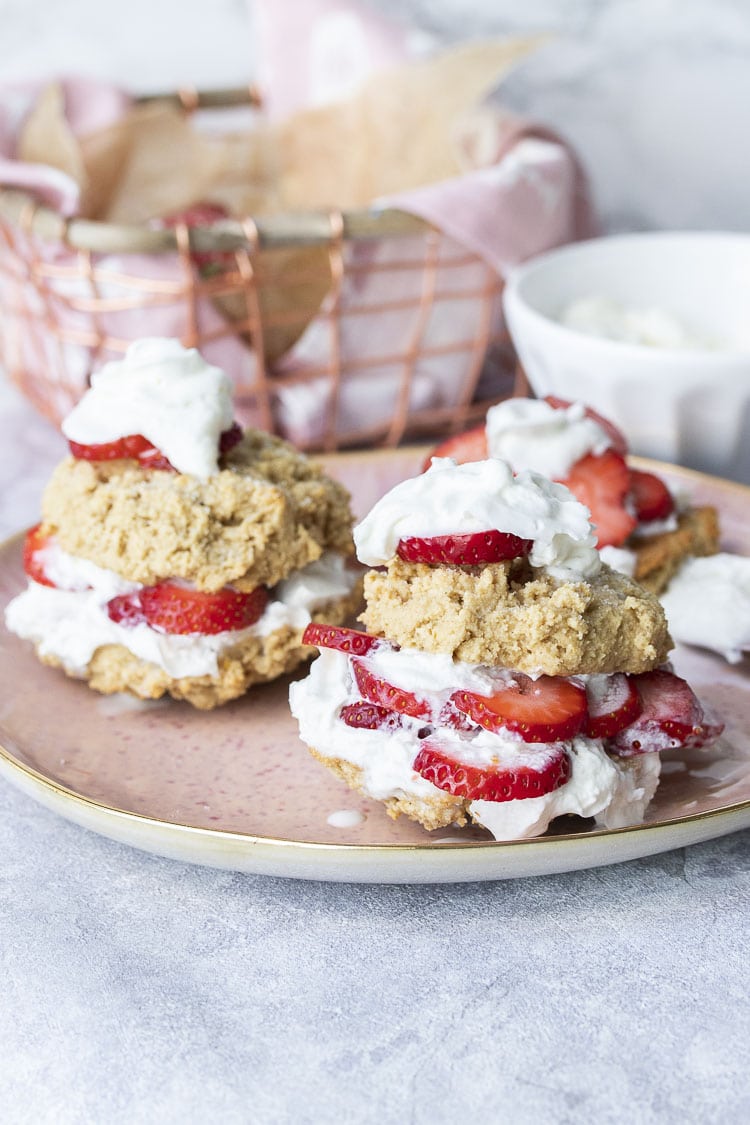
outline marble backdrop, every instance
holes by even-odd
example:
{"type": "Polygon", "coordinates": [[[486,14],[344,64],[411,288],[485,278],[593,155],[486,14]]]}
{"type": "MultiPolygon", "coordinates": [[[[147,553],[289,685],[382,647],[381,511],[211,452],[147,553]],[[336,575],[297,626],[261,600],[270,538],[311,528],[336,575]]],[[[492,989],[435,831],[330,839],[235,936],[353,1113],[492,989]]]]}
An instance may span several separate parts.
{"type": "MultiPolygon", "coordinates": [[[[550,32],[549,42],[506,81],[502,95],[509,106],[558,128],[574,142],[591,174],[600,211],[609,230],[666,227],[745,229],[750,228],[750,148],[745,141],[750,130],[750,4],[745,0],[503,0],[368,0],[371,7],[432,32],[442,42],[504,32],[550,32]]],[[[113,78],[138,91],[171,88],[182,83],[209,86],[242,83],[252,76],[255,64],[249,0],[130,0],[126,6],[109,0],[0,0],[0,79],[75,71],[113,78]]]]}

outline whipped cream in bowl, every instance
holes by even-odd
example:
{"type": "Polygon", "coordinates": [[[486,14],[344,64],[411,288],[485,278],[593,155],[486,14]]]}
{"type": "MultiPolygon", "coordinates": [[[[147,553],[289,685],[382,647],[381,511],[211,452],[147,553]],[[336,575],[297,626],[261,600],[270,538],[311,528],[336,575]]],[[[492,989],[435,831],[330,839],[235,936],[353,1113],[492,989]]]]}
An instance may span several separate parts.
{"type": "Polygon", "coordinates": [[[394,557],[400,540],[409,537],[427,538],[498,530],[533,542],[529,560],[531,565],[563,580],[585,579],[597,574],[601,566],[587,510],[564,485],[554,483],[537,473],[525,470],[515,477],[509,463],[495,459],[458,465],[452,458],[433,458],[429,469],[419,476],[402,482],[384,496],[353,531],[359,561],[371,566],[385,565],[394,557]]]}
{"type": "Polygon", "coordinates": [[[232,385],[228,376],[220,369],[207,363],[195,348],[185,349],[177,339],[147,338],[131,344],[123,359],[108,363],[91,376],[91,387],[62,423],[62,431],[69,440],[84,445],[106,444],[131,435],[142,435],[165,456],[177,471],[204,479],[218,472],[219,442],[221,434],[233,425],[232,385]]]}

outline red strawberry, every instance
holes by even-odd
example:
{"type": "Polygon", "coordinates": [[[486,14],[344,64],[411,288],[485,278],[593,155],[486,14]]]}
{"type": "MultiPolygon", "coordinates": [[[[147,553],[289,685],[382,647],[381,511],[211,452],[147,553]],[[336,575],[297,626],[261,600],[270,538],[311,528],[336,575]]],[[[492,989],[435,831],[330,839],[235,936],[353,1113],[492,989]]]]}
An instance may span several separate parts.
{"type": "Polygon", "coordinates": [[[624,458],[610,448],[601,455],[589,454],[574,464],[567,479],[563,481],[578,500],[588,508],[596,528],[599,548],[606,546],[620,546],[628,537],[636,526],[636,520],[623,506],[630,486],[630,474],[624,458]]]}
{"type": "MultiPolygon", "coordinates": [[[[221,204],[206,201],[195,203],[165,216],[156,221],[158,226],[173,228],[182,222],[190,229],[210,226],[229,217],[229,211],[221,204]]],[[[230,251],[201,251],[191,250],[191,257],[202,273],[211,273],[218,269],[234,262],[234,254],[230,251]]]]}
{"type": "Polygon", "coordinates": [[[36,583],[56,588],[56,584],[49,579],[45,574],[42,554],[52,541],[52,536],[42,534],[41,529],[42,524],[38,524],[28,531],[25,538],[23,550],[23,567],[27,576],[36,583]]]}
{"type": "Polygon", "coordinates": [[[432,709],[428,701],[419,698],[412,693],[396,687],[372,674],[359,660],[353,660],[352,665],[355,679],[360,692],[364,698],[374,704],[389,710],[421,719],[432,719],[432,709]]]}
{"type": "Polygon", "coordinates": [[[461,565],[470,566],[502,561],[527,555],[531,550],[534,541],[521,538],[513,534],[494,530],[484,532],[436,536],[427,538],[407,537],[400,540],[397,546],[397,555],[406,562],[436,565],[461,565]]]}
{"type": "MultiPolygon", "coordinates": [[[[167,458],[142,435],[131,435],[106,443],[88,445],[69,441],[70,452],[74,458],[92,461],[103,461],[129,459],[136,460],[142,467],[167,471],[176,471],[167,458]]],[[[219,453],[224,454],[241,440],[243,432],[238,423],[233,423],[231,427],[219,436],[219,453]]]]}
{"type": "Polygon", "coordinates": [[[103,461],[129,459],[135,460],[145,467],[162,470],[175,471],[168,459],[142,435],[130,435],[111,442],[98,444],[83,444],[69,441],[70,451],[74,458],[92,461],[103,461]]]}
{"type": "Polygon", "coordinates": [[[379,729],[398,729],[401,725],[400,716],[395,712],[367,701],[362,700],[352,704],[346,705],[341,708],[340,717],[345,724],[353,728],[374,730],[379,729]]]}
{"type": "Polygon", "coordinates": [[[665,519],[674,512],[674,500],[665,483],[658,477],[653,474],[637,470],[630,470],[630,495],[638,520],[644,522],[665,519]]]}
{"type": "MultiPolygon", "coordinates": [[[[614,450],[624,456],[628,451],[628,445],[626,437],[616,425],[587,405],[584,409],[585,416],[596,422],[609,436],[614,450]]],[[[573,402],[550,395],[545,397],[545,401],[552,407],[556,409],[566,409],[571,406],[573,402]]]]}
{"type": "Polygon", "coordinates": [[[642,707],[639,694],[633,679],[620,672],[610,676],[593,678],[588,681],[586,690],[588,713],[587,719],[583,732],[587,737],[609,739],[635,721],[641,713],[642,707]]]}
{"type": "Polygon", "coordinates": [[[587,711],[585,690],[570,681],[559,677],[542,676],[535,680],[520,673],[513,673],[513,680],[489,698],[461,690],[451,697],[457,708],[470,716],[475,722],[491,731],[498,732],[505,730],[516,732],[527,742],[553,742],[571,738],[581,730],[585,722],[587,711]]]}
{"type": "Polygon", "coordinates": [[[337,626],[313,622],[306,627],[302,637],[303,644],[322,648],[333,649],[354,656],[363,656],[385,642],[380,638],[359,631],[337,626]]]}
{"type": "Polygon", "coordinates": [[[640,697],[642,708],[640,716],[611,740],[609,748],[622,757],[683,747],[700,747],[720,735],[725,725],[707,716],[695,695],[685,680],[665,670],[656,670],[632,677],[640,697]]]}
{"type": "Polygon", "coordinates": [[[499,802],[538,797],[550,792],[564,784],[570,776],[570,760],[562,745],[545,747],[534,756],[527,751],[504,750],[502,762],[479,766],[462,759],[460,751],[430,740],[423,743],[413,763],[413,768],[424,778],[440,789],[470,800],[485,800],[499,802]]]}
{"type": "Polygon", "coordinates": [[[433,457],[450,457],[460,464],[488,459],[488,451],[486,429],[483,424],[472,429],[449,438],[436,447],[426,460],[423,466],[423,472],[429,468],[433,457]]]}
{"type": "Polygon", "coordinates": [[[115,597],[106,605],[110,619],[123,625],[135,625],[144,621],[154,629],[164,633],[182,635],[191,634],[210,635],[247,628],[259,619],[268,603],[269,596],[265,587],[259,587],[247,594],[227,587],[213,593],[207,593],[168,581],[144,588],[134,593],[115,597]]]}

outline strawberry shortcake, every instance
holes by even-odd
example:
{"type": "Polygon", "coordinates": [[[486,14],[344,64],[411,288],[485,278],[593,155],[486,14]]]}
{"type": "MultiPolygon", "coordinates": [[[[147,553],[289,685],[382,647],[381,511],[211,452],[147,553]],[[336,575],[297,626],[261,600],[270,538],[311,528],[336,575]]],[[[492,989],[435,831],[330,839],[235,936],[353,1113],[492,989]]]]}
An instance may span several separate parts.
{"type": "Polygon", "coordinates": [[[531,469],[565,484],[589,510],[596,529],[598,545],[609,565],[630,575],[655,593],[663,591],[686,557],[713,555],[719,548],[718,516],[714,507],[694,507],[683,497],[675,496],[659,476],[627,466],[627,441],[619,428],[591,408],[550,396],[543,400],[513,398],[489,409],[485,425],[446,440],[435,451],[434,456],[450,456],[460,462],[496,457],[509,461],[516,470],[531,469]]]}
{"type": "Polygon", "coordinates": [[[229,377],[175,340],[154,339],[135,342],[121,361],[109,363],[92,377],[92,386],[62,425],[72,453],[56,469],[44,493],[41,524],[28,533],[23,557],[29,586],[5,611],[8,628],[34,643],[40,659],[106,693],[128,691],[147,699],[168,694],[208,709],[242,694],[252,684],[276,678],[312,654],[300,638],[310,620],[341,623],[358,607],[361,581],[348,562],[354,551],[347,491],[287,443],[260,431],[243,431],[234,423],[229,377]]]}
{"type": "Polygon", "coordinates": [[[355,789],[384,802],[391,817],[405,814],[429,829],[475,822],[502,840],[540,835],[558,815],[579,815],[608,828],[640,823],[658,784],[661,750],[706,744],[723,729],[702,707],[688,685],[665,664],[671,644],[662,608],[654,595],[601,561],[588,513],[567,488],[528,470],[515,475],[508,463],[494,459],[458,465],[453,459],[436,459],[422,476],[403,482],[381,499],[354,532],[359,559],[373,569],[365,576],[365,632],[311,624],[304,638],[322,650],[307,677],[291,686],[290,705],[311,753],[355,789]]]}

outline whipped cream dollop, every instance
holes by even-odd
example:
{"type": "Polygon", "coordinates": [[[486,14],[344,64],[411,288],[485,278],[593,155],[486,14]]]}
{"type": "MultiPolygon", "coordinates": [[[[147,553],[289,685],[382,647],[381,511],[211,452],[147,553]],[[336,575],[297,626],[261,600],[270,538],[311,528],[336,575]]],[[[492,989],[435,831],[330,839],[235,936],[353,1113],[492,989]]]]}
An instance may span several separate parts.
{"type": "Polygon", "coordinates": [[[109,362],[92,375],[90,388],[63,422],[62,431],[69,440],[86,445],[108,443],[129,435],[141,434],[158,449],[179,472],[205,479],[218,471],[219,437],[233,424],[232,386],[228,376],[220,369],[205,362],[196,349],[185,349],[177,339],[147,338],[131,344],[122,360],[109,362]]]}
{"type": "Polygon", "coordinates": [[[560,322],[567,327],[586,334],[633,344],[664,348],[713,350],[722,346],[720,342],[687,326],[670,311],[660,307],[633,307],[600,295],[592,295],[572,301],[563,311],[559,318],[560,322]]]}
{"type": "Polygon", "coordinates": [[[518,397],[507,400],[491,408],[487,413],[486,426],[489,453],[492,457],[506,460],[517,470],[530,469],[550,478],[559,480],[567,477],[572,467],[578,460],[591,453],[599,455],[612,445],[611,437],[603,427],[593,419],[586,416],[584,405],[580,402],[572,403],[569,407],[557,409],[544,401],[518,397]]]}
{"type": "Polygon", "coordinates": [[[686,559],[660,599],[666,613],[671,634],[676,641],[710,649],[723,655],[728,662],[737,663],[742,659],[743,653],[750,650],[750,558],[719,552],[711,557],[686,559]]]}
{"type": "MultiPolygon", "coordinates": [[[[373,799],[384,800],[393,797],[432,798],[442,792],[413,769],[425,721],[402,716],[400,726],[382,730],[354,729],[338,718],[342,707],[360,699],[348,656],[335,650],[322,650],[307,677],[290,686],[290,708],[299,724],[300,738],[322,755],[347,761],[362,771],[362,787],[373,799]]],[[[571,776],[564,785],[541,797],[504,802],[472,801],[468,807],[473,818],[499,839],[517,839],[541,835],[555,817],[568,813],[593,818],[606,827],[619,827],[640,822],[658,784],[660,761],[657,753],[620,761],[607,755],[600,740],[578,737],[565,744],[571,758],[571,776]]],[[[502,736],[482,729],[468,739],[459,732],[442,729],[441,742],[455,740],[463,760],[481,766],[502,760],[517,766],[557,751],[557,747],[524,743],[519,736],[502,736]]],[[[379,672],[388,667],[393,683],[419,694],[433,661],[437,677],[433,710],[438,710],[446,679],[436,656],[423,663],[415,650],[381,650],[368,654],[368,665],[379,672]]],[[[475,690],[484,682],[491,682],[497,671],[453,661],[453,691],[461,683],[475,690]]]]}
{"type": "Polygon", "coordinates": [[[514,477],[510,464],[494,459],[458,465],[452,458],[434,458],[427,472],[399,484],[377,502],[366,517],[353,531],[358,556],[365,565],[376,566],[385,564],[394,557],[399,540],[411,536],[428,538],[443,535],[499,530],[534,542],[528,561],[534,567],[543,568],[554,577],[566,580],[592,577],[599,571],[600,563],[588,511],[565,486],[553,483],[537,473],[525,471],[514,477]]]}
{"type": "Polygon", "coordinates": [[[106,645],[121,645],[142,660],[158,665],[172,678],[217,674],[220,653],[252,636],[266,636],[286,626],[301,630],[310,622],[312,612],[330,600],[347,595],[357,582],[357,575],[346,567],[340,555],[330,552],[278,585],[259,620],[247,628],[210,635],[194,634],[179,635],[162,633],[143,622],[131,627],[110,620],[105,604],[113,597],[138,590],[141,586],[87,561],[70,555],[53,543],[44,549],[44,570],[49,578],[70,588],[60,589],[30,582],[28,588],[9,603],[5,613],[7,627],[13,633],[36,644],[41,656],[54,656],[71,675],[83,676],[96,650],[106,645]]]}

